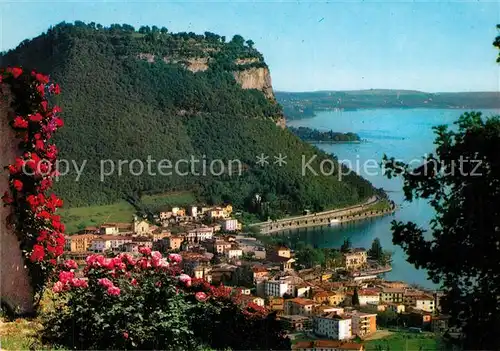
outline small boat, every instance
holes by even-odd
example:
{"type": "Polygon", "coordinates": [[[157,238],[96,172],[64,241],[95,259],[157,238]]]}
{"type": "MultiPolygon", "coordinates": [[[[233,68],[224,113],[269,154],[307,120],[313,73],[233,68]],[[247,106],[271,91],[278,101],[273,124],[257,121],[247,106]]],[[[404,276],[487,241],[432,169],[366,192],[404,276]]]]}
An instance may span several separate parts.
{"type": "Polygon", "coordinates": [[[336,219],[331,219],[329,225],[330,226],[332,226],[340,223],[340,220],[336,219]]]}

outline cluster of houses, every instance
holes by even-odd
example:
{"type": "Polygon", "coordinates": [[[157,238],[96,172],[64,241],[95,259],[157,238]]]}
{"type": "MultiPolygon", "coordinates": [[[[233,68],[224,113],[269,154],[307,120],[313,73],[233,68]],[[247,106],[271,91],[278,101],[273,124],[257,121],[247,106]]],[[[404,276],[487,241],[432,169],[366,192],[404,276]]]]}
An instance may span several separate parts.
{"type": "MultiPolygon", "coordinates": [[[[285,246],[266,246],[253,237],[239,233],[242,225],[235,219],[231,218],[232,207],[223,207],[200,209],[192,207],[187,211],[181,207],[158,213],[159,225],[153,225],[142,219],[134,218],[132,223],[103,224],[98,228],[86,228],[83,233],[67,237],[66,249],[73,258],[90,252],[119,251],[138,253],[138,249],[143,246],[164,252],[177,252],[181,253],[183,272],[195,278],[202,278],[215,285],[220,284],[233,287],[243,293],[243,301],[250,301],[277,313],[278,317],[290,332],[306,332],[315,337],[312,341],[295,343],[294,349],[305,350],[363,350],[363,345],[352,341],[356,337],[365,338],[377,331],[377,315],[386,311],[394,311],[403,319],[406,327],[427,328],[441,333],[447,329],[447,317],[438,315],[440,293],[412,287],[403,282],[390,282],[378,278],[376,274],[339,276],[336,271],[317,268],[299,270],[295,269],[294,253],[285,246]],[[201,216],[212,219],[209,224],[202,224],[196,220],[201,216]],[[353,304],[354,295],[357,302],[353,304]]],[[[357,272],[368,269],[367,252],[363,249],[352,249],[343,253],[342,262],[343,269],[348,272],[357,272]]]]}
{"type": "MultiPolygon", "coordinates": [[[[122,251],[136,253],[139,247],[144,246],[152,248],[166,248],[170,250],[180,250],[182,244],[196,243],[213,239],[216,232],[235,233],[241,230],[241,224],[237,219],[231,218],[232,212],[232,205],[227,205],[223,207],[200,207],[192,206],[187,209],[177,207],[173,207],[167,210],[159,212],[156,216],[154,225],[143,219],[139,219],[136,215],[131,223],[104,223],[97,227],[87,227],[76,234],[66,236],[65,252],[82,255],[91,252],[122,251]],[[203,219],[210,219],[211,224],[207,225],[202,224],[203,219]],[[178,234],[173,234],[174,229],[178,234]]],[[[225,250],[231,255],[241,255],[236,247],[235,243],[231,243],[231,250],[225,250]]]]}

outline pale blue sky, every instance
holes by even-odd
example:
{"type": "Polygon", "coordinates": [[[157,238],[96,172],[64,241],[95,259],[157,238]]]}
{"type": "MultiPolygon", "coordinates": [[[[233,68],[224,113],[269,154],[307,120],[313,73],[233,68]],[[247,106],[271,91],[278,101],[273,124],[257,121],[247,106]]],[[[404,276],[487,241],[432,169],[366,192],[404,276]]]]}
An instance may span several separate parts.
{"type": "Polygon", "coordinates": [[[112,23],[128,23],[138,28],[141,24],[165,26],[171,31],[213,32],[229,37],[237,33],[254,41],[270,66],[274,88],[278,90],[300,91],[381,88],[414,89],[428,91],[499,91],[499,67],[495,62],[497,51],[491,45],[497,33],[495,26],[500,22],[500,1],[443,2],[439,1],[414,2],[404,1],[265,1],[254,2],[162,1],[4,1],[0,0],[0,48],[4,50],[13,48],[25,38],[31,38],[46,30],[49,26],[64,21],[80,20],[108,25],[112,23]]]}

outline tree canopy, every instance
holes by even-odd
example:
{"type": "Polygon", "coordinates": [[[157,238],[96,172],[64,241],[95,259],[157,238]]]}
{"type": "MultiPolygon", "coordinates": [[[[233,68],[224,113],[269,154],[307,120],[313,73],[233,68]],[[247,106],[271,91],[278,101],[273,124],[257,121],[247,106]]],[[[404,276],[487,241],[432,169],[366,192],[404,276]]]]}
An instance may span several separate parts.
{"type": "Polygon", "coordinates": [[[403,163],[384,157],[387,176],[403,176],[405,197],[408,202],[420,198],[428,201],[437,213],[426,229],[412,222],[394,221],[392,225],[394,243],[401,246],[408,255],[408,261],[418,268],[425,268],[433,282],[442,284],[446,295],[442,304],[443,312],[451,314],[452,323],[463,329],[465,349],[500,349],[500,306],[499,302],[500,290],[500,180],[500,116],[485,118],[478,112],[464,113],[456,123],[456,130],[443,126],[434,127],[436,152],[426,157],[422,165],[414,169],[403,163]],[[429,230],[432,236],[426,235],[429,230]]]}

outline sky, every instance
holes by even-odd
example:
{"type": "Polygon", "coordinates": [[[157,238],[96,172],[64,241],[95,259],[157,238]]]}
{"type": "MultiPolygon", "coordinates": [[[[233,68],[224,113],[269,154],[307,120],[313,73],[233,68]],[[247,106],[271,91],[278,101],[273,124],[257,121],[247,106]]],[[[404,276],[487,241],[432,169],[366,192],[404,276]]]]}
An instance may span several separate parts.
{"type": "Polygon", "coordinates": [[[5,50],[15,48],[23,39],[35,37],[61,21],[72,22],[76,20],[100,23],[106,26],[113,23],[130,24],[137,28],[142,25],[166,26],[171,32],[183,31],[201,33],[209,31],[231,38],[234,34],[240,34],[246,39],[252,39],[270,67],[274,90],[286,91],[347,90],[379,88],[420,90],[429,92],[460,91],[500,91],[500,66],[495,62],[498,51],[491,45],[497,33],[496,24],[500,23],[500,1],[347,1],[151,1],[46,1],[0,0],[0,49],[5,50]]]}

